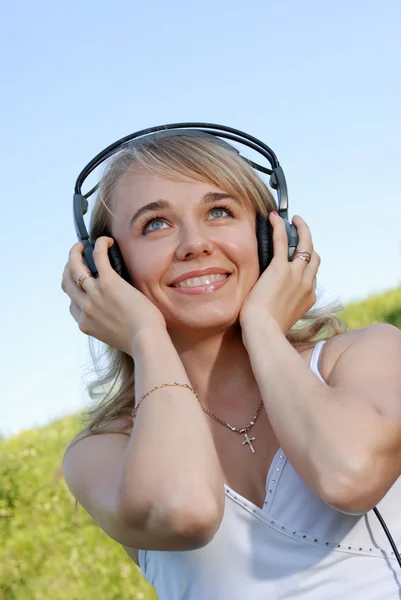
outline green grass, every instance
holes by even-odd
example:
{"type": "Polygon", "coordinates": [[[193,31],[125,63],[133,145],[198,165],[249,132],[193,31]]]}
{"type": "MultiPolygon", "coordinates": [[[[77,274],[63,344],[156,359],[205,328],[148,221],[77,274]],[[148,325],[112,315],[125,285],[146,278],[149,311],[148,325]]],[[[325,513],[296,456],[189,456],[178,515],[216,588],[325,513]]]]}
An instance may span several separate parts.
{"type": "MultiPolygon", "coordinates": [[[[74,501],[62,477],[61,462],[66,445],[79,430],[79,415],[65,417],[39,429],[25,431],[7,440],[0,441],[0,600],[156,600],[155,590],[142,578],[140,571],[118,544],[106,536],[81,507],[76,510],[74,501]]],[[[365,327],[373,323],[387,322],[401,328],[401,287],[348,306],[341,316],[347,320],[350,329],[365,327]]]]}
{"type": "Polygon", "coordinates": [[[0,600],[111,600],[156,600],[154,589],[141,577],[140,571],[118,544],[106,536],[81,507],[76,510],[74,501],[62,477],[61,462],[66,445],[79,430],[79,417],[64,417],[42,428],[23,432],[0,444],[0,600]]]}
{"type": "Polygon", "coordinates": [[[350,329],[354,329],[366,327],[374,323],[387,322],[401,329],[401,287],[381,294],[371,296],[361,302],[349,304],[341,315],[347,322],[350,329]]]}

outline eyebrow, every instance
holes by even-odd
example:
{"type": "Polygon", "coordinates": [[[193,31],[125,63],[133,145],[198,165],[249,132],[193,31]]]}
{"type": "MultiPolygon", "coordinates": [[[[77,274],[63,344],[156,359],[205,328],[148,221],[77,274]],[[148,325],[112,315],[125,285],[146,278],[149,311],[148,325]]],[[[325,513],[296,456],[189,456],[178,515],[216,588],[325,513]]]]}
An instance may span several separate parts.
{"type": "MultiPolygon", "coordinates": [[[[171,209],[172,205],[166,200],[162,199],[158,199],[143,206],[135,212],[130,220],[129,225],[130,229],[133,225],[135,221],[136,221],[145,214],[152,212],[159,211],[163,209],[171,209]]],[[[239,206],[243,206],[243,204],[238,198],[234,197],[229,194],[225,193],[213,192],[207,192],[201,199],[200,204],[209,204],[226,199],[230,199],[236,202],[239,206]]]]}

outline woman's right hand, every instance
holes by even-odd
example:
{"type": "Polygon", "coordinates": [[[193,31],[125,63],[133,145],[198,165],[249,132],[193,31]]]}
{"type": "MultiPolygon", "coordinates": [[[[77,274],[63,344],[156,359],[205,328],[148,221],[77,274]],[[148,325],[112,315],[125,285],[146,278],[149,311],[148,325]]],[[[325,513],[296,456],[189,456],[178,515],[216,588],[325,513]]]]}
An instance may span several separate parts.
{"type": "Polygon", "coordinates": [[[83,260],[83,243],[78,243],[73,246],[69,254],[69,260],[64,270],[62,282],[62,289],[71,298],[70,311],[82,332],[132,356],[134,343],[139,332],[143,330],[166,328],[165,319],[157,307],[142,293],[119,276],[110,265],[108,254],[108,249],[114,243],[111,238],[103,236],[97,239],[94,250],[93,256],[98,272],[98,278],[89,277],[84,280],[81,288],[76,284],[79,277],[89,271],[83,260]]]}

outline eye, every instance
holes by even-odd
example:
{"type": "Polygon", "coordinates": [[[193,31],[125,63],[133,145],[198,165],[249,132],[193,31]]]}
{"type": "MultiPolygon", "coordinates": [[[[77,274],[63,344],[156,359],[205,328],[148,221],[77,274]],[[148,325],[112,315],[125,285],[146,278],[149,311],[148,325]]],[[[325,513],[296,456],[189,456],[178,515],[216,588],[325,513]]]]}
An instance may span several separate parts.
{"type": "MultiPolygon", "coordinates": [[[[224,212],[233,218],[235,216],[231,209],[228,207],[223,205],[219,205],[210,210],[210,214],[217,212],[224,212]]],[[[221,214],[216,216],[216,218],[220,218],[222,216],[221,214]]]]}
{"type": "MultiPolygon", "coordinates": [[[[146,220],[144,224],[141,226],[141,230],[142,236],[152,232],[160,230],[164,227],[161,226],[153,226],[156,224],[161,224],[165,223],[165,218],[160,215],[156,215],[146,220]]],[[[226,213],[230,218],[235,218],[234,214],[230,208],[224,205],[216,206],[209,211],[209,214],[219,213],[213,220],[217,218],[224,218],[221,213],[226,213]]]]}
{"type": "Polygon", "coordinates": [[[164,223],[164,219],[161,215],[157,215],[154,217],[149,218],[142,226],[141,229],[141,233],[143,234],[150,233],[150,232],[159,230],[163,227],[157,226],[158,227],[153,227],[153,223],[154,224],[164,223]]]}

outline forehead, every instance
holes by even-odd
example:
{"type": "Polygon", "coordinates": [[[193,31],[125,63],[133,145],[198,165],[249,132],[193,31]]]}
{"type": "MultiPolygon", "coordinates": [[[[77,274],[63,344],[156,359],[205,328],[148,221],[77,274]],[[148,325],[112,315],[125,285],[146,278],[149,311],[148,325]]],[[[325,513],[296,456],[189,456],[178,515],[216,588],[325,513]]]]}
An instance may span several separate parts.
{"type": "Polygon", "coordinates": [[[136,165],[125,172],[116,184],[113,195],[113,205],[114,211],[121,217],[126,218],[129,212],[132,217],[132,210],[137,209],[150,202],[160,199],[166,200],[173,205],[181,202],[185,202],[189,204],[195,203],[206,193],[210,191],[223,192],[228,192],[211,183],[198,181],[193,179],[183,177],[174,179],[151,173],[145,168],[136,165]]]}

